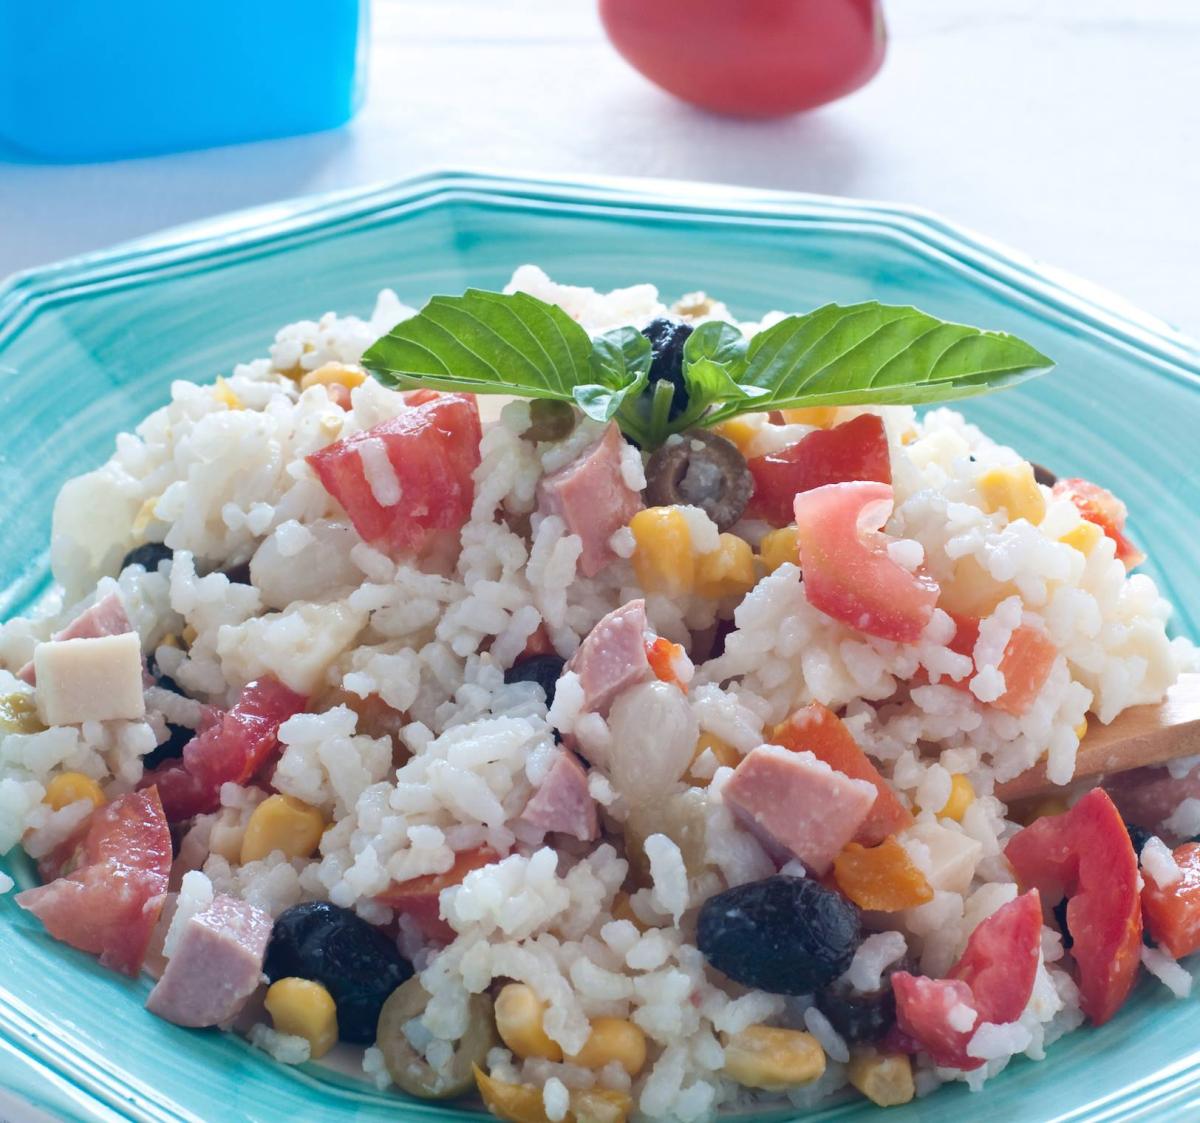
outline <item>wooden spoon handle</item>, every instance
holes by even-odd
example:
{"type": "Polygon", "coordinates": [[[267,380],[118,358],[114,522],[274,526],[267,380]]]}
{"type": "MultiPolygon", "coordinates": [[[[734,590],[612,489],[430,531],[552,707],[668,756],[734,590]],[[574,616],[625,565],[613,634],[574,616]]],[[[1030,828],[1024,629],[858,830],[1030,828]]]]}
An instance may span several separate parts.
{"type": "MultiPolygon", "coordinates": [[[[1101,724],[1093,717],[1089,718],[1088,730],[1079,748],[1073,782],[1088,777],[1162,763],[1173,759],[1200,754],[1200,673],[1182,674],[1161,703],[1128,708],[1108,725],[1101,724]]],[[[1044,761],[1011,780],[997,786],[996,795],[1005,802],[1064,789],[1047,780],[1044,761]]]]}

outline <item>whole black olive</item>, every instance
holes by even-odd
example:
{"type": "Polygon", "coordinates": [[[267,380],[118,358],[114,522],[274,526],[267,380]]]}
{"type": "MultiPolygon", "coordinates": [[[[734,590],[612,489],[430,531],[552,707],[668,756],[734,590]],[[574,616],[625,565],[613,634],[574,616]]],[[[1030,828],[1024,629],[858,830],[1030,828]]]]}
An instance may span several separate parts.
{"type": "Polygon", "coordinates": [[[730,528],[741,516],[754,491],[754,481],[744,457],[732,442],[709,430],[693,429],[671,438],[652,454],[646,468],[646,501],[651,506],[691,505],[702,509],[722,532],[730,528]]]}
{"type": "Polygon", "coordinates": [[[1053,487],[1057,482],[1058,478],[1056,474],[1043,466],[1034,462],[1032,465],[1034,477],[1037,483],[1047,487],[1053,487]]]}
{"type": "Polygon", "coordinates": [[[808,879],[778,875],[732,888],[707,900],[699,912],[696,943],[712,967],[743,985],[779,994],[812,994],[846,971],[862,939],[858,908],[840,894],[808,879]]]}
{"type": "Polygon", "coordinates": [[[177,759],[181,757],[186,746],[196,735],[195,731],[186,727],[167,723],[168,735],[167,739],[148,753],[144,755],[142,759],[143,767],[147,770],[151,769],[168,760],[177,759]]]}
{"type": "Polygon", "coordinates": [[[679,320],[661,317],[652,321],[641,331],[651,343],[652,360],[648,375],[648,392],[652,395],[656,382],[667,381],[675,388],[668,416],[673,419],[683,413],[688,403],[688,396],[682,373],[683,351],[684,344],[694,330],[692,326],[679,320]]]}
{"type": "Polygon", "coordinates": [[[327,902],[307,902],[285,910],[276,920],[264,963],[264,973],[271,982],[292,976],[321,982],[336,1003],[339,1038],[355,1044],[373,1044],[381,1008],[390,994],[413,975],[412,965],[401,956],[392,940],[351,911],[327,902]]]}
{"type": "Polygon", "coordinates": [[[1074,940],[1068,926],[1066,911],[1068,901],[1065,897],[1053,907],[1052,912],[1060,932],[1063,948],[1068,950],[1073,946],[1074,940]]]}
{"type": "Polygon", "coordinates": [[[147,542],[136,547],[127,553],[121,563],[120,568],[121,572],[131,565],[140,565],[149,573],[156,572],[160,562],[164,560],[171,560],[173,556],[173,551],[162,543],[154,542],[147,542]]]}
{"type": "Polygon", "coordinates": [[[1154,833],[1134,824],[1126,822],[1124,824],[1132,845],[1135,855],[1140,856],[1142,850],[1154,833]]]}
{"type": "Polygon", "coordinates": [[[541,654],[522,659],[507,670],[504,675],[504,681],[509,684],[520,682],[533,682],[540,686],[545,694],[547,707],[553,704],[557,683],[563,672],[565,660],[554,654],[541,654]]]}

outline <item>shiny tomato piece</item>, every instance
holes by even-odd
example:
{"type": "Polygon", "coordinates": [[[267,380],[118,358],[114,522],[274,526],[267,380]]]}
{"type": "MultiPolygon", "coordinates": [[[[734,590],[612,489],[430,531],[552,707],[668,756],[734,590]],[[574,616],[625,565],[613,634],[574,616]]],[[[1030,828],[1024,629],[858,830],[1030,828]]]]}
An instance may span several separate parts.
{"type": "Polygon", "coordinates": [[[268,765],[278,745],[278,729],[283,722],[306,709],[307,698],[272,678],[264,678],[248,684],[233,707],[218,718],[184,747],[182,759],[168,762],[144,776],[142,785],[157,784],[169,822],[178,822],[198,814],[210,812],[218,808],[220,787],[227,782],[244,784],[268,765]]]}
{"type": "Polygon", "coordinates": [[[857,481],[874,481],[890,485],[892,477],[888,442],[882,419],[876,414],[863,414],[829,430],[818,429],[806,435],[798,442],[774,453],[751,459],[746,463],[754,478],[755,488],[746,516],[763,519],[779,528],[791,524],[795,495],[829,484],[857,481]]]}
{"type": "Polygon", "coordinates": [[[804,110],[844,96],[868,81],[882,65],[886,40],[879,0],[711,0],[699,5],[693,0],[600,0],[600,14],[608,36],[620,54],[645,77],[681,99],[718,113],[749,117],[768,117],[804,110]]]}
{"type": "Polygon", "coordinates": [[[480,460],[481,425],[474,396],[417,391],[409,401],[415,401],[394,418],[312,453],[307,459],[328,492],[342,505],[362,539],[396,556],[420,551],[438,531],[459,531],[469,517],[474,491],[472,475],[480,460]],[[389,465],[399,491],[394,503],[383,504],[372,487],[364,455],[385,473],[389,465]]]}
{"type": "Polygon", "coordinates": [[[1162,889],[1147,875],[1141,898],[1145,925],[1153,939],[1178,959],[1200,950],[1200,843],[1190,842],[1177,847],[1172,854],[1183,875],[1181,880],[1162,889]]]}
{"type": "Polygon", "coordinates": [[[1138,861],[1118,810],[1106,792],[1098,788],[1088,793],[1064,814],[1041,818],[1012,837],[1004,851],[1021,884],[1036,887],[1049,903],[1068,897],[1066,917],[1074,941],[1071,951],[1078,968],[1082,1010],[1096,1025],[1108,1021],[1124,1002],[1136,978],[1140,957],[1142,918],[1138,887],[1138,861]]]}
{"type": "Polygon", "coordinates": [[[1145,560],[1145,554],[1134,545],[1124,534],[1127,511],[1125,504],[1108,490],[1081,478],[1071,478],[1057,481],[1052,490],[1054,495],[1069,497],[1084,519],[1098,526],[1115,543],[1117,559],[1123,562],[1127,569],[1132,569],[1145,560]]]}
{"type": "Polygon", "coordinates": [[[1031,996],[1040,959],[1042,916],[1039,894],[1034,889],[1003,905],[974,929],[963,954],[944,979],[934,980],[899,971],[891,977],[897,1004],[897,1022],[901,1031],[917,1041],[938,1065],[970,1070],[982,1066],[983,1060],[969,1056],[966,1047],[980,1023],[1006,1024],[1018,1020],[1031,996]],[[951,1011],[960,1003],[974,1009],[978,1018],[969,1030],[954,1027],[951,1011]]]}
{"type": "Polygon", "coordinates": [[[52,936],[76,948],[98,956],[103,965],[135,977],[140,969],[165,897],[172,853],[169,829],[157,791],[153,788],[124,795],[93,812],[77,855],[78,865],[72,872],[48,884],[20,893],[16,903],[38,917],[52,936]]]}
{"type": "Polygon", "coordinates": [[[837,715],[821,703],[813,703],[794,713],[771,732],[771,743],[796,751],[809,751],[836,770],[853,779],[864,780],[874,785],[877,791],[876,801],[855,835],[855,841],[867,846],[874,846],[913,823],[913,816],[856,741],[850,731],[837,715]]]}
{"type": "Polygon", "coordinates": [[[794,502],[798,549],[806,598],[815,608],[863,633],[902,643],[916,642],[933,614],[940,588],[934,579],[921,571],[911,572],[889,557],[888,544],[894,540],[880,531],[894,504],[891,485],[875,482],[850,482],[825,485],[796,496],[794,502]]]}
{"type": "Polygon", "coordinates": [[[489,846],[485,845],[478,848],[457,853],[452,867],[444,873],[426,875],[393,884],[375,899],[379,902],[410,918],[428,939],[449,943],[454,939],[456,934],[451,926],[440,915],[439,896],[442,890],[461,883],[469,873],[498,861],[500,855],[489,846]]]}
{"type": "MultiPolygon", "coordinates": [[[[1059,650],[1044,632],[1034,626],[1021,624],[1015,629],[1004,651],[999,668],[1005,679],[1006,691],[990,704],[1003,711],[1018,716],[1024,714],[1034,702],[1051,671],[1059,650]]],[[[978,638],[980,622],[977,618],[950,612],[956,624],[956,633],[948,646],[957,653],[971,658],[978,638]]],[[[945,679],[944,683],[965,691],[969,690],[970,676],[957,681],[945,679]]]]}

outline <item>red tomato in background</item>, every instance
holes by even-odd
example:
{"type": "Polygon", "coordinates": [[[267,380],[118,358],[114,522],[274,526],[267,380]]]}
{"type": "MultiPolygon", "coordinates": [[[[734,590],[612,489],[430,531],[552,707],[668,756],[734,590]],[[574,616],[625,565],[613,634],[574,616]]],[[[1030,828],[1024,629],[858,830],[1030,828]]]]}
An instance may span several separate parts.
{"type": "Polygon", "coordinates": [[[427,938],[448,944],[455,938],[456,932],[440,914],[440,892],[444,889],[461,884],[468,874],[500,860],[500,855],[486,844],[473,850],[461,851],[456,854],[454,863],[448,871],[440,874],[429,874],[393,884],[375,899],[379,902],[405,915],[414,922],[427,938]]]}
{"type": "Polygon", "coordinates": [[[1142,893],[1142,905],[1145,925],[1153,939],[1178,959],[1200,950],[1200,843],[1186,843],[1173,850],[1173,856],[1183,875],[1178,882],[1163,888],[1147,875],[1142,893]]]}
{"type": "Polygon", "coordinates": [[[1098,788],[1088,793],[1064,814],[1041,818],[1015,835],[1005,846],[1005,855],[1022,885],[1036,887],[1048,904],[1059,901],[1065,891],[1068,900],[1066,918],[1074,942],[1070,953],[1077,963],[1082,1009],[1095,1025],[1103,1024],[1119,1010],[1133,985],[1140,962],[1142,931],[1142,908],[1138,885],[1138,861],[1120,814],[1107,793],[1098,788]]]}
{"type": "Polygon", "coordinates": [[[732,116],[772,117],[809,109],[843,96],[865,84],[881,67],[887,43],[879,0],[600,0],[600,15],[609,38],[620,54],[640,73],[669,92],[697,106],[732,116]]]}
{"type": "Polygon", "coordinates": [[[770,454],[750,459],[747,464],[756,485],[747,512],[747,517],[764,519],[777,527],[787,526],[793,519],[793,503],[796,495],[827,484],[858,481],[892,482],[889,446],[882,419],[876,414],[863,414],[828,430],[816,429],[793,444],[770,454]]]}

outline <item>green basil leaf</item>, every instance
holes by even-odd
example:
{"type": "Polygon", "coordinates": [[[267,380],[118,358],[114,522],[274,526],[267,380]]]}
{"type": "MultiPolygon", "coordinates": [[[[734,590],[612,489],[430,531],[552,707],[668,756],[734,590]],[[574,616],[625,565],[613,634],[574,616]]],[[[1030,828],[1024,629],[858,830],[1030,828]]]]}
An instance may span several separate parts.
{"type": "Polygon", "coordinates": [[[870,302],[847,306],[827,305],[806,315],[789,317],[758,334],[750,343],[741,383],[767,389],[767,395],[746,403],[730,403],[714,415],[714,421],[750,409],[773,409],[804,405],[917,404],[962,398],[998,389],[1047,372],[1054,364],[1029,344],[1013,336],[942,321],[917,309],[870,302]]]}
{"type": "Polygon", "coordinates": [[[578,385],[573,390],[573,398],[587,416],[600,421],[610,421],[626,402],[633,402],[645,388],[652,359],[652,349],[649,341],[642,333],[631,327],[622,327],[608,332],[594,339],[589,365],[595,382],[578,385]]]}
{"type": "Polygon", "coordinates": [[[689,399],[689,412],[713,403],[763,396],[769,392],[762,387],[741,385],[739,381],[746,366],[748,342],[742,332],[732,324],[718,321],[711,321],[701,325],[688,337],[683,350],[683,376],[689,399]]]}
{"type": "Polygon", "coordinates": [[[419,314],[402,322],[368,349],[362,362],[383,384],[398,388],[426,387],[443,390],[506,394],[573,401],[575,388],[592,380],[591,358],[593,345],[586,331],[561,309],[523,293],[503,294],[471,289],[461,296],[434,296],[419,314]]]}

